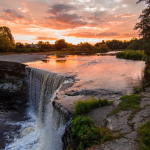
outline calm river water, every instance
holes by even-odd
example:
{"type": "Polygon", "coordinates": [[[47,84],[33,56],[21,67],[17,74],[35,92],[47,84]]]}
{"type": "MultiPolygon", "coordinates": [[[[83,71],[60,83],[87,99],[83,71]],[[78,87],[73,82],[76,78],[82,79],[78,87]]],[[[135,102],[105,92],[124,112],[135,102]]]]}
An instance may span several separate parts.
{"type": "Polygon", "coordinates": [[[121,59],[116,58],[116,56],[99,56],[95,55],[91,56],[85,56],[69,55],[63,58],[57,58],[57,56],[50,56],[46,59],[42,61],[31,62],[26,64],[32,67],[53,72],[71,76],[74,75],[77,80],[77,81],[74,86],[74,87],[79,89],[77,90],[107,90],[115,92],[121,92],[125,94],[128,94],[132,92],[133,85],[134,86],[140,86],[144,75],[145,62],[143,61],[137,61],[121,59]]]}

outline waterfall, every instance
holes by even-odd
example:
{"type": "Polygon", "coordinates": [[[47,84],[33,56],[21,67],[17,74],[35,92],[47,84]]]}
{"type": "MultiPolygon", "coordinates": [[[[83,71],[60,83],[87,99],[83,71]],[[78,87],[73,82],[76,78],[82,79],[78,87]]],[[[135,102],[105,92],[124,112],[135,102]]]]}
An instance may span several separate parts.
{"type": "Polygon", "coordinates": [[[45,71],[36,69],[34,68],[27,68],[27,72],[28,88],[28,97],[30,102],[31,108],[34,112],[33,112],[37,117],[37,124],[38,128],[40,128],[44,127],[44,130],[43,135],[44,133],[43,149],[47,150],[51,149],[52,150],[58,150],[62,149],[63,144],[61,140],[61,137],[64,131],[67,121],[63,114],[60,114],[57,109],[54,109],[53,105],[52,107],[52,102],[54,99],[61,85],[65,80],[65,77],[57,74],[55,73],[45,71]]]}
{"type": "Polygon", "coordinates": [[[27,97],[29,101],[29,115],[31,119],[30,119],[25,122],[19,122],[22,127],[20,133],[20,138],[18,138],[14,139],[14,142],[6,146],[5,150],[42,150],[62,150],[64,145],[63,143],[64,139],[63,137],[69,122],[68,121],[68,117],[71,114],[64,109],[60,105],[53,101],[62,84],[64,83],[66,78],[64,76],[54,73],[37,69],[28,67],[26,69],[27,92],[27,97]]]}

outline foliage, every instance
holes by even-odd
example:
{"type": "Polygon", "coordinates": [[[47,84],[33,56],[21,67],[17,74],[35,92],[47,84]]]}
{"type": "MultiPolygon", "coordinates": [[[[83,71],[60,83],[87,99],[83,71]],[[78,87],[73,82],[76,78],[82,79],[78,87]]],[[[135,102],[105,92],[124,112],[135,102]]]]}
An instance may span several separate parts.
{"type": "Polygon", "coordinates": [[[95,144],[98,144],[98,141],[100,137],[99,130],[98,128],[94,127],[94,124],[92,120],[88,117],[79,116],[77,117],[73,120],[72,119],[71,127],[72,135],[75,136],[75,142],[79,144],[78,145],[77,149],[83,149],[87,147],[90,147],[95,144]]]}
{"type": "Polygon", "coordinates": [[[127,47],[127,49],[134,50],[144,50],[145,49],[145,45],[148,43],[142,38],[140,39],[134,38],[131,40],[131,44],[127,47]]]}
{"type": "Polygon", "coordinates": [[[112,139],[113,137],[109,130],[104,128],[95,127],[93,121],[88,117],[81,116],[77,116],[76,118],[72,120],[71,127],[72,135],[74,136],[75,142],[78,146],[77,145],[77,150],[82,150],[84,149],[92,146],[99,143],[100,142],[105,142],[112,139]]]}
{"type": "Polygon", "coordinates": [[[126,51],[122,52],[118,52],[116,55],[117,58],[129,59],[134,60],[141,60],[145,59],[145,56],[144,51],[126,51]]]}
{"type": "Polygon", "coordinates": [[[134,94],[142,92],[144,90],[143,87],[140,87],[137,86],[133,87],[133,90],[134,94]]]}
{"type": "Polygon", "coordinates": [[[38,43],[36,44],[39,48],[44,49],[51,49],[52,47],[52,45],[48,42],[38,41],[38,43]]]}
{"type": "Polygon", "coordinates": [[[20,43],[22,42],[17,42],[16,44],[16,48],[24,48],[24,44],[20,43]]]}
{"type": "Polygon", "coordinates": [[[136,109],[140,109],[140,103],[141,97],[137,95],[131,94],[133,95],[126,95],[120,98],[121,101],[118,106],[109,116],[117,113],[121,110],[126,111],[136,109]]]}
{"type": "Polygon", "coordinates": [[[103,100],[98,100],[93,97],[89,100],[81,101],[81,100],[76,102],[75,104],[75,108],[71,124],[71,129],[74,141],[75,145],[76,143],[77,150],[82,150],[86,148],[90,147],[101,142],[105,142],[109,140],[112,140],[113,136],[109,130],[105,128],[101,128],[94,126],[94,123],[89,117],[85,116],[84,115],[91,110],[98,107],[105,106],[110,104],[112,103],[105,99],[103,100]]]}
{"type": "Polygon", "coordinates": [[[0,36],[2,36],[6,38],[8,38],[6,39],[12,43],[10,44],[15,44],[14,38],[13,37],[11,33],[11,31],[8,27],[4,26],[1,26],[0,29],[0,36]]]}
{"type": "Polygon", "coordinates": [[[139,141],[141,146],[141,150],[149,150],[150,148],[150,121],[146,122],[148,123],[143,124],[139,127],[138,131],[140,138],[139,136],[139,141]]]}
{"type": "Polygon", "coordinates": [[[135,25],[135,30],[138,30],[140,37],[141,35],[144,41],[145,41],[144,48],[143,48],[147,57],[145,60],[146,60],[146,66],[145,73],[148,79],[149,77],[150,79],[150,25],[149,27],[150,23],[150,17],[149,19],[150,13],[150,0],[138,0],[138,2],[136,3],[145,2],[149,5],[146,6],[148,7],[144,9],[139,17],[140,21],[140,22],[135,25]]]}
{"type": "Polygon", "coordinates": [[[109,47],[105,44],[101,44],[99,47],[100,51],[104,52],[108,52],[109,51],[109,47]]]}
{"type": "Polygon", "coordinates": [[[67,48],[67,44],[64,39],[60,39],[60,40],[55,41],[55,48],[59,50],[64,49],[62,48],[67,48]]]}
{"type": "Polygon", "coordinates": [[[4,26],[0,27],[0,52],[6,52],[13,51],[15,47],[14,40],[14,39],[9,28],[4,26]]]}
{"type": "Polygon", "coordinates": [[[131,44],[132,40],[130,41],[125,41],[113,40],[109,40],[105,42],[104,40],[101,42],[99,42],[95,44],[95,47],[98,47],[102,44],[106,44],[109,48],[109,49],[113,50],[118,49],[125,49],[131,44]]]}
{"type": "Polygon", "coordinates": [[[150,23],[150,17],[149,19],[150,13],[150,0],[138,0],[137,4],[138,3],[142,2],[142,1],[147,3],[148,4],[147,8],[144,9],[139,17],[140,21],[140,22],[135,25],[135,29],[138,30],[139,34],[140,35],[145,39],[149,41],[150,41],[150,25],[149,27],[150,23]]]}
{"type": "Polygon", "coordinates": [[[86,100],[84,101],[80,100],[75,102],[75,107],[74,105],[75,110],[73,114],[74,116],[86,114],[87,113],[91,110],[98,107],[110,105],[112,102],[111,102],[106,99],[102,100],[100,99],[98,100],[94,97],[93,96],[90,100],[86,100]]]}

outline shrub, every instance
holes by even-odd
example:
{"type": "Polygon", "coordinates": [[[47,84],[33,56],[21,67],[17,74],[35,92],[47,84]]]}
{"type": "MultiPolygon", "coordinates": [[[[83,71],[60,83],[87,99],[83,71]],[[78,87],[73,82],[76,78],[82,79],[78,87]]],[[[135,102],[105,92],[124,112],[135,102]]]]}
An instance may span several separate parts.
{"type": "Polygon", "coordinates": [[[139,140],[141,147],[142,150],[149,150],[150,148],[150,121],[146,122],[148,123],[143,124],[139,127],[138,131],[140,138],[139,136],[139,140]]]}
{"type": "Polygon", "coordinates": [[[145,60],[145,55],[143,51],[125,51],[123,52],[118,52],[116,55],[117,58],[120,58],[134,60],[145,60]]]}
{"type": "Polygon", "coordinates": [[[143,91],[143,87],[141,87],[135,86],[133,89],[134,94],[139,93],[143,91]]]}
{"type": "Polygon", "coordinates": [[[109,130],[107,129],[102,129],[98,127],[95,127],[93,122],[89,117],[79,116],[77,117],[72,120],[71,127],[72,135],[74,136],[75,142],[77,146],[77,150],[82,150],[84,149],[92,146],[99,143],[100,142],[105,142],[112,139],[113,137],[109,130]]]}
{"type": "Polygon", "coordinates": [[[75,107],[74,105],[75,110],[73,114],[74,116],[78,115],[82,115],[85,114],[91,110],[98,107],[102,106],[106,106],[111,104],[113,102],[111,102],[106,99],[102,100],[100,99],[98,100],[94,97],[93,96],[90,100],[86,100],[84,101],[80,100],[75,102],[75,107]]]}
{"type": "Polygon", "coordinates": [[[113,102],[110,102],[106,99],[102,100],[98,100],[94,97],[93,96],[90,100],[86,100],[84,101],[80,100],[75,103],[75,111],[74,111],[72,120],[71,125],[71,129],[75,145],[77,150],[82,150],[86,148],[90,147],[101,142],[105,142],[112,139],[113,137],[113,136],[109,130],[104,128],[101,128],[94,126],[94,123],[89,117],[85,116],[83,116],[91,110],[95,108],[103,106],[109,105],[113,102]]]}

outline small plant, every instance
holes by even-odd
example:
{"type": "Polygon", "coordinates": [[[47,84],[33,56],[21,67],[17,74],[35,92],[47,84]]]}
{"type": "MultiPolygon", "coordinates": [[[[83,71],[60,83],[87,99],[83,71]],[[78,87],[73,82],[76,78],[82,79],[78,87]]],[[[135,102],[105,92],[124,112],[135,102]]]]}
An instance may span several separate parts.
{"type": "Polygon", "coordinates": [[[143,91],[143,87],[140,87],[137,86],[133,87],[133,90],[134,94],[139,93],[143,91]]]}
{"type": "Polygon", "coordinates": [[[82,150],[86,148],[90,147],[97,144],[101,142],[105,142],[109,140],[112,140],[113,137],[111,133],[108,129],[102,128],[101,128],[94,126],[94,122],[88,117],[84,116],[78,116],[72,120],[71,127],[72,135],[73,135],[75,140],[74,140],[77,146],[77,150],[82,150]]]}
{"type": "Polygon", "coordinates": [[[86,100],[84,101],[80,100],[75,102],[75,107],[74,105],[75,110],[73,114],[74,116],[78,115],[82,115],[87,113],[91,110],[98,107],[110,105],[112,102],[111,102],[106,99],[101,100],[101,99],[98,100],[94,97],[93,96],[90,100],[86,100]]]}
{"type": "Polygon", "coordinates": [[[146,123],[141,125],[138,130],[139,136],[140,136],[138,141],[139,141],[141,146],[141,150],[149,150],[150,148],[150,121],[149,121],[146,123]]]}
{"type": "Polygon", "coordinates": [[[137,95],[133,95],[135,94],[131,95],[126,95],[120,98],[121,101],[118,106],[109,116],[117,113],[121,110],[126,111],[136,109],[140,109],[140,103],[141,97],[137,95]]]}

